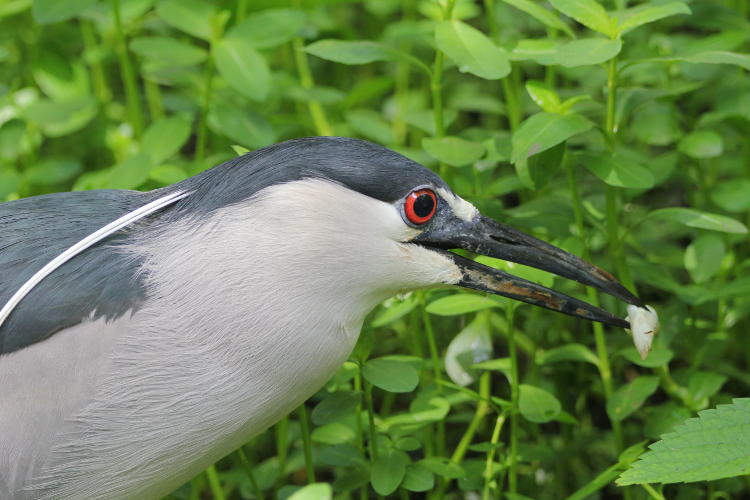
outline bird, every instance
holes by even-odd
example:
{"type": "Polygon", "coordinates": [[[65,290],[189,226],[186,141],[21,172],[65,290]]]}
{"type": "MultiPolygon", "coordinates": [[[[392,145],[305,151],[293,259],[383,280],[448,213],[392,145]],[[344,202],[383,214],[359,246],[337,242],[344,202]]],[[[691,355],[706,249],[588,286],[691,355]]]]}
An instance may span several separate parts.
{"type": "Polygon", "coordinates": [[[97,190],[47,194],[0,203],[0,395],[0,498],[27,500],[98,499],[154,499],[162,497],[282,418],[321,388],[352,352],[366,315],[385,299],[406,291],[439,287],[461,287],[507,297],[613,327],[628,328],[628,322],[598,307],[459,255],[456,249],[535,267],[595,288],[638,308],[645,305],[607,272],[559,248],[485,216],[427,168],[387,148],[363,140],[339,137],[311,137],[289,140],[250,152],[175,184],[151,191],[97,190]]]}

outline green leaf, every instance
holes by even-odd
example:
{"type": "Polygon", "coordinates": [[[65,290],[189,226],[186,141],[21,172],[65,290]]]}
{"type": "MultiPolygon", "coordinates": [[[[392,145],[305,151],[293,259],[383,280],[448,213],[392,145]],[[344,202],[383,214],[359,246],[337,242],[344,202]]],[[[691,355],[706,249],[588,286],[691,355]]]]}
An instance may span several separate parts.
{"type": "Polygon", "coordinates": [[[81,172],[82,167],[79,161],[66,159],[62,160],[48,159],[32,166],[24,172],[24,176],[27,182],[32,184],[49,186],[59,184],[71,180],[81,172]]]}
{"type": "Polygon", "coordinates": [[[690,273],[692,280],[696,283],[705,283],[717,273],[720,269],[726,250],[723,239],[718,235],[711,233],[699,235],[687,248],[684,257],[684,263],[686,270],[690,273]]]}
{"type": "Polygon", "coordinates": [[[632,344],[621,352],[625,358],[632,363],[642,367],[653,368],[667,365],[674,355],[673,351],[657,342],[649,353],[646,359],[642,359],[640,355],[632,344]]]}
{"type": "Polygon", "coordinates": [[[45,94],[54,101],[62,101],[87,95],[90,91],[90,85],[88,71],[81,60],[71,60],[49,51],[44,51],[39,55],[32,68],[34,79],[45,94]]]}
{"type": "Polygon", "coordinates": [[[189,2],[182,0],[161,0],[157,3],[156,11],[160,18],[168,24],[184,32],[204,40],[210,41],[213,37],[213,31],[212,24],[216,11],[213,4],[204,0],[192,0],[189,2]]]}
{"type": "Polygon", "coordinates": [[[631,414],[638,410],[649,396],[655,392],[659,384],[658,378],[654,376],[639,376],[631,382],[617,389],[608,402],[607,401],[606,409],[610,419],[617,421],[621,421],[631,414]]]}
{"type": "Polygon", "coordinates": [[[704,407],[708,405],[708,399],[715,395],[721,388],[728,378],[727,376],[713,372],[701,371],[697,371],[690,374],[688,381],[688,394],[696,406],[700,407],[704,407]]]}
{"type": "Polygon", "coordinates": [[[92,96],[87,95],[61,101],[40,100],[24,109],[23,114],[30,121],[35,123],[48,137],[60,137],[82,129],[94,118],[98,111],[97,103],[92,96]]]}
{"type": "Polygon", "coordinates": [[[662,440],[651,445],[649,450],[628,470],[623,473],[616,481],[619,486],[648,483],[668,483],[705,481],[750,474],[750,398],[737,398],[730,404],[720,405],[716,408],[699,412],[698,417],[689,419],[679,426],[671,433],[665,435],[662,440]]]}
{"type": "Polygon", "coordinates": [[[480,159],[485,153],[485,148],[483,144],[462,139],[458,137],[449,136],[440,138],[424,138],[422,141],[422,146],[430,155],[438,160],[455,167],[465,166],[473,163],[480,159]]]}
{"type": "Polygon", "coordinates": [[[515,168],[519,178],[527,188],[534,190],[540,189],[548,184],[559,170],[561,166],[565,151],[565,143],[560,143],[550,148],[515,164],[515,168]]]}
{"type": "Polygon", "coordinates": [[[537,364],[547,364],[568,361],[588,362],[596,366],[600,365],[596,355],[588,348],[582,344],[574,343],[570,343],[541,352],[536,359],[537,364]]]}
{"type": "Polygon", "coordinates": [[[493,307],[501,307],[498,302],[488,297],[480,295],[467,293],[458,293],[437,299],[427,305],[426,310],[428,313],[442,316],[451,316],[465,314],[493,307]]]}
{"type": "Polygon", "coordinates": [[[387,145],[392,144],[396,141],[393,135],[393,130],[390,124],[384,120],[382,115],[376,111],[371,109],[357,109],[346,112],[346,119],[348,124],[359,134],[380,144],[387,145]]]}
{"type": "Polygon", "coordinates": [[[735,213],[741,213],[750,210],[750,179],[734,178],[720,183],[711,192],[711,200],[719,207],[727,211],[735,213]]]}
{"type": "Polygon", "coordinates": [[[311,419],[314,424],[319,426],[340,420],[352,414],[359,403],[361,398],[361,394],[348,391],[337,391],[328,395],[320,402],[316,405],[311,414],[311,419]]]}
{"type": "Polygon", "coordinates": [[[371,469],[371,483],[375,492],[381,495],[388,495],[394,492],[401,482],[406,472],[406,468],[410,461],[408,457],[405,453],[398,450],[390,450],[377,458],[371,469]]]}
{"type": "Polygon", "coordinates": [[[290,9],[267,9],[252,14],[227,32],[227,37],[241,39],[257,49],[262,49],[276,47],[292,40],[305,25],[305,11],[290,9]]]}
{"type": "Polygon", "coordinates": [[[343,64],[352,65],[366,64],[377,61],[398,61],[407,62],[415,65],[430,75],[431,71],[424,63],[414,57],[400,50],[392,48],[380,43],[367,40],[350,41],[326,39],[317,41],[305,47],[304,51],[320,58],[343,64]]]}
{"type": "Polygon", "coordinates": [[[634,29],[646,24],[660,20],[664,18],[680,14],[692,14],[690,9],[684,2],[671,2],[663,4],[650,3],[626,10],[616,15],[617,29],[618,35],[621,36],[634,29]]]}
{"type": "Polygon", "coordinates": [[[181,168],[173,165],[156,165],[149,171],[149,178],[154,181],[162,185],[170,185],[181,181],[190,176],[181,168]]]}
{"type": "Polygon", "coordinates": [[[520,384],[519,389],[519,410],[522,416],[531,422],[540,423],[544,423],[552,420],[561,412],[561,404],[554,395],[541,388],[526,384],[520,384]]]}
{"type": "Polygon", "coordinates": [[[590,38],[588,39],[581,39],[568,42],[558,47],[555,56],[555,61],[559,64],[566,67],[575,67],[600,64],[609,60],[619,54],[622,48],[622,41],[618,39],[613,40],[602,38],[590,38]]]}
{"type": "Polygon", "coordinates": [[[561,109],[561,102],[559,97],[555,90],[543,82],[536,80],[528,80],[525,85],[527,92],[531,98],[543,111],[551,113],[559,113],[561,109]]]}
{"type": "Polygon", "coordinates": [[[371,321],[371,326],[375,328],[381,327],[389,324],[404,316],[413,310],[418,304],[417,296],[412,294],[405,299],[400,301],[393,299],[386,302],[381,310],[375,318],[371,321]]]}
{"type": "Polygon", "coordinates": [[[39,24],[48,24],[67,20],[75,17],[82,12],[97,3],[97,0],[33,0],[32,13],[35,22],[39,24]]]}
{"type": "Polygon", "coordinates": [[[18,190],[21,184],[21,178],[14,170],[6,168],[6,169],[0,171],[0,201],[4,200],[12,193],[18,190]]]}
{"type": "Polygon", "coordinates": [[[723,152],[723,140],[721,136],[715,132],[708,130],[702,130],[693,132],[686,136],[679,142],[678,147],[679,151],[693,158],[700,159],[711,158],[720,156],[723,152]]]}
{"type": "Polygon", "coordinates": [[[614,25],[614,20],[609,17],[604,7],[595,0],[549,0],[553,7],[567,16],[572,18],[578,22],[591,29],[604,34],[612,38],[617,34],[614,25]]]}
{"type": "Polygon", "coordinates": [[[287,498],[287,500],[332,500],[332,489],[329,483],[312,483],[300,488],[287,498]]]}
{"type": "Polygon", "coordinates": [[[271,125],[266,118],[253,110],[240,108],[232,106],[228,103],[216,103],[212,106],[209,116],[209,126],[218,134],[225,135],[238,143],[251,149],[257,149],[272,144],[276,139],[276,134],[271,125]]]}
{"type": "Polygon", "coordinates": [[[365,464],[365,461],[361,451],[353,445],[348,443],[335,445],[324,447],[317,455],[325,464],[337,467],[351,467],[355,465],[365,464]]]}
{"type": "Polygon", "coordinates": [[[339,445],[353,441],[356,436],[355,430],[350,426],[342,422],[334,422],[318,427],[316,427],[311,434],[311,439],[314,441],[325,444],[334,445],[339,445]]]}
{"type": "Polygon", "coordinates": [[[574,34],[567,24],[560,19],[555,13],[530,0],[504,0],[505,2],[535,18],[538,21],[550,28],[560,30],[564,32],[572,38],[576,38],[574,34]]]}
{"type": "Polygon", "coordinates": [[[151,156],[151,160],[153,164],[159,164],[173,155],[178,152],[190,136],[190,123],[179,117],[170,117],[153,122],[145,132],[141,141],[141,150],[151,156]]]}
{"type": "Polygon", "coordinates": [[[724,51],[708,51],[680,57],[678,60],[691,63],[722,64],[734,65],[750,71],[750,55],[724,51]]]}
{"type": "Polygon", "coordinates": [[[263,101],[267,97],[270,87],[270,71],[264,57],[260,54],[245,40],[238,38],[225,38],[212,45],[212,52],[217,69],[230,86],[245,96],[256,101],[263,101]]]}
{"type": "Polygon", "coordinates": [[[465,386],[474,381],[474,374],[471,368],[475,364],[491,359],[493,351],[490,328],[486,315],[477,315],[477,317],[472,321],[451,340],[446,351],[444,359],[445,368],[451,380],[458,385],[465,386]]]}
{"type": "Polygon", "coordinates": [[[105,187],[109,189],[134,189],[140,186],[148,180],[152,164],[149,154],[144,153],[140,153],[111,168],[106,178],[105,187]]]}
{"type": "Polygon", "coordinates": [[[721,215],[699,211],[695,209],[679,207],[673,207],[656,210],[650,213],[649,217],[661,219],[682,224],[689,227],[730,233],[747,234],[747,227],[737,220],[721,215]]]}
{"type": "Polygon", "coordinates": [[[527,118],[513,135],[511,161],[515,163],[526,159],[533,155],[537,154],[565,141],[571,137],[589,130],[593,127],[593,123],[581,115],[574,114],[562,115],[542,112],[527,118]]]}
{"type": "Polygon", "coordinates": [[[543,65],[553,65],[557,64],[556,56],[559,48],[563,43],[555,39],[522,39],[517,42],[510,55],[511,60],[516,61],[523,61],[530,60],[543,65]]]}
{"type": "Polygon", "coordinates": [[[375,386],[388,392],[401,393],[413,391],[417,386],[419,379],[419,375],[418,370],[408,363],[392,359],[382,358],[367,360],[362,369],[362,374],[366,380],[375,386]]]}
{"type": "Polygon", "coordinates": [[[502,78],[510,74],[510,66],[505,50],[492,43],[488,37],[478,30],[458,20],[451,20],[437,24],[435,32],[435,38],[438,49],[444,52],[458,67],[459,71],[465,73],[467,72],[479,77],[492,80],[502,78]]]}
{"type": "Polygon", "coordinates": [[[130,43],[130,49],[139,56],[159,66],[184,66],[197,64],[205,61],[207,54],[206,50],[186,42],[179,41],[173,38],[155,36],[153,37],[140,37],[132,39],[130,43]]]}
{"type": "Polygon", "coordinates": [[[655,182],[654,178],[650,171],[643,166],[633,163],[618,153],[589,152],[576,155],[579,162],[583,164],[586,168],[607,184],[613,186],[627,188],[647,189],[653,186],[655,182]]]}
{"type": "Polygon", "coordinates": [[[419,492],[429,491],[433,489],[435,482],[434,473],[422,463],[413,463],[408,466],[401,486],[408,491],[419,492]]]}
{"type": "Polygon", "coordinates": [[[458,464],[451,462],[445,457],[430,457],[422,460],[417,463],[422,465],[435,474],[448,479],[456,479],[465,475],[464,469],[458,464]]]}

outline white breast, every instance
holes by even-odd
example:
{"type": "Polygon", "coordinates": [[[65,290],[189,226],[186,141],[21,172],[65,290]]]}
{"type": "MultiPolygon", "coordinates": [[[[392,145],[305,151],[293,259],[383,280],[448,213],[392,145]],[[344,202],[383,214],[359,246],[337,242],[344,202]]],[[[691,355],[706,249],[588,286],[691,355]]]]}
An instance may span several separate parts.
{"type": "Polygon", "coordinates": [[[267,427],[319,389],[347,357],[355,343],[363,318],[378,302],[400,290],[456,282],[460,272],[442,255],[413,245],[400,244],[416,233],[404,224],[392,206],[328,182],[308,180],[271,187],[243,206],[227,207],[200,221],[186,221],[130,248],[132,252],[147,256],[144,270],[150,292],[148,303],[134,317],[120,319],[101,373],[93,383],[89,374],[71,378],[91,391],[85,403],[67,416],[43,471],[32,482],[35,498],[147,499],[162,496],[267,427]]]}

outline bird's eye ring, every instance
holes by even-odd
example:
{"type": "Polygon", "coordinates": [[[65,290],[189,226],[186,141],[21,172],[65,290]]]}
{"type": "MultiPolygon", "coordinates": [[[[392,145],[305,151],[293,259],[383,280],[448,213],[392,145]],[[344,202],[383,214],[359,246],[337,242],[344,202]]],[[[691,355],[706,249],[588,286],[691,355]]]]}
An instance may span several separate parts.
{"type": "Polygon", "coordinates": [[[437,207],[437,197],[431,189],[416,189],[407,195],[404,201],[403,209],[405,217],[411,224],[418,225],[426,224],[435,214],[437,207]]]}

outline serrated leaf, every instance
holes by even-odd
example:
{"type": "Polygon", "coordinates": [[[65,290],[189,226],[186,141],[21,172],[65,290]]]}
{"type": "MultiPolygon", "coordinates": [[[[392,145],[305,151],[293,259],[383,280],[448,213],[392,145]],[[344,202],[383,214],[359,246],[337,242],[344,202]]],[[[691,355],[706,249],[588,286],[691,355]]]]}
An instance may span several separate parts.
{"type": "Polygon", "coordinates": [[[659,381],[657,377],[651,376],[640,376],[616,390],[612,396],[607,402],[606,410],[611,420],[620,421],[639,409],[648,397],[655,392],[658,387],[659,381]]]}
{"type": "Polygon", "coordinates": [[[513,135],[511,161],[515,163],[548,149],[568,139],[573,136],[587,131],[593,127],[593,123],[581,115],[574,114],[562,115],[542,112],[527,118],[513,135]]]}
{"type": "Polygon", "coordinates": [[[680,207],[673,207],[656,210],[650,213],[649,217],[657,218],[679,223],[689,227],[730,233],[747,234],[747,227],[737,220],[721,215],[699,211],[695,209],[680,207]]]}
{"type": "Polygon", "coordinates": [[[608,15],[604,7],[595,0],[549,0],[553,7],[564,14],[591,29],[599,32],[611,37],[614,33],[614,22],[608,15]]]}
{"type": "Polygon", "coordinates": [[[466,293],[459,293],[440,298],[433,301],[427,305],[426,310],[428,313],[442,316],[451,316],[464,314],[481,310],[493,307],[500,307],[500,304],[491,298],[479,295],[466,293]]]}
{"type": "Polygon", "coordinates": [[[502,78],[510,74],[510,66],[505,50],[497,46],[483,33],[469,25],[457,20],[439,22],[435,30],[435,38],[438,48],[446,54],[457,66],[459,71],[472,74],[481,78],[493,80],[502,78]]]}
{"type": "Polygon", "coordinates": [[[571,41],[559,46],[556,51],[554,59],[558,64],[567,67],[575,67],[600,64],[609,60],[619,54],[622,48],[622,41],[618,39],[592,38],[571,41]]]}
{"type": "Polygon", "coordinates": [[[406,362],[383,358],[378,358],[366,361],[362,369],[362,374],[366,380],[375,386],[388,392],[401,393],[414,391],[419,381],[419,373],[413,366],[406,362]]]}
{"type": "Polygon", "coordinates": [[[654,177],[648,169],[632,162],[618,153],[606,153],[588,152],[577,155],[577,159],[590,171],[607,184],[613,186],[618,187],[644,189],[652,187],[655,182],[654,177]]]}
{"type": "Polygon", "coordinates": [[[519,389],[519,410],[522,416],[531,422],[540,423],[545,423],[555,418],[561,412],[561,405],[555,396],[545,390],[538,387],[526,384],[520,384],[519,389]]]}
{"type": "Polygon", "coordinates": [[[218,71],[231,87],[250,99],[257,101],[264,101],[270,89],[270,71],[265,58],[254,49],[252,45],[240,38],[225,38],[212,45],[212,52],[218,71]]]}
{"type": "Polygon", "coordinates": [[[572,38],[576,38],[571,29],[553,12],[530,0],[504,0],[505,2],[535,18],[538,21],[553,29],[561,30],[562,31],[572,38]]]}
{"type": "Polygon", "coordinates": [[[457,167],[468,165],[473,163],[480,159],[485,153],[485,146],[481,143],[469,141],[456,137],[448,136],[450,137],[432,138],[424,138],[422,141],[422,146],[432,157],[449,165],[457,167]]]}
{"type": "Polygon", "coordinates": [[[650,3],[626,10],[620,13],[616,16],[617,28],[618,34],[621,36],[634,29],[646,24],[660,20],[664,18],[680,14],[692,14],[690,9],[684,2],[669,2],[671,3],[661,4],[650,3]]]}
{"type": "Polygon", "coordinates": [[[662,440],[651,445],[649,450],[628,470],[617,479],[616,483],[621,486],[633,484],[654,483],[668,483],[705,481],[750,474],[750,398],[737,398],[730,404],[720,405],[713,409],[699,412],[698,417],[689,419],[670,433],[663,436],[662,440]]]}

